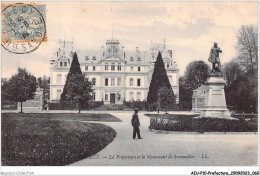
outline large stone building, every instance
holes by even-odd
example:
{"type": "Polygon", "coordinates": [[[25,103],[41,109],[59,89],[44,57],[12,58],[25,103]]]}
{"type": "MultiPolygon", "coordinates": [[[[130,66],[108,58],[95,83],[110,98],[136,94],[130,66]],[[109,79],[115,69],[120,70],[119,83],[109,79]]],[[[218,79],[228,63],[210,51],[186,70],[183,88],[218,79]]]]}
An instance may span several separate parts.
{"type": "MultiPolygon", "coordinates": [[[[104,101],[105,104],[109,104],[113,103],[117,104],[121,104],[125,101],[142,101],[146,100],[153,71],[154,64],[157,58],[158,52],[161,51],[168,77],[175,95],[177,95],[177,104],[179,100],[179,70],[176,63],[172,57],[172,50],[168,50],[165,45],[165,41],[163,44],[155,44],[151,43],[149,50],[145,51],[139,50],[137,46],[135,50],[125,50],[123,46],[121,46],[119,40],[107,40],[106,45],[99,50],[76,50],[82,71],[92,82],[94,91],[93,96],[93,101],[104,101]]],[[[72,59],[73,49],[73,42],[67,42],[60,42],[61,46],[51,59],[50,64],[50,100],[55,101],[59,100],[65,83],[72,59]]]]}

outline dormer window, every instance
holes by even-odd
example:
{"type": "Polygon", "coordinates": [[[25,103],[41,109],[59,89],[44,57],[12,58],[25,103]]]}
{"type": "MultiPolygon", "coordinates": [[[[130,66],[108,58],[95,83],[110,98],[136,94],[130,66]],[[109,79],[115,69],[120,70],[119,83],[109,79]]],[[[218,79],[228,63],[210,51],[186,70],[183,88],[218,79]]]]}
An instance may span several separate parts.
{"type": "Polygon", "coordinates": [[[96,57],[94,55],[92,60],[96,60],[96,57]]]}
{"type": "Polygon", "coordinates": [[[89,57],[87,56],[85,56],[85,60],[89,60],[89,57]]]}
{"type": "Polygon", "coordinates": [[[130,61],[134,61],[133,56],[132,58],[131,56],[130,61]]]}

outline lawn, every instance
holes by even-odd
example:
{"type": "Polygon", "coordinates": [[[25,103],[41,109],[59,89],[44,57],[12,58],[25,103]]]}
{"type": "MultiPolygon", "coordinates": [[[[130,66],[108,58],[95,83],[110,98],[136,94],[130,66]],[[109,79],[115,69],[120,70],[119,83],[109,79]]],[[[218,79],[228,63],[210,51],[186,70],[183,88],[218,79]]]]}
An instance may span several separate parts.
{"type": "Polygon", "coordinates": [[[198,132],[202,133],[203,132],[257,132],[258,128],[257,120],[256,122],[252,121],[246,121],[245,119],[241,118],[237,120],[235,118],[234,120],[221,118],[208,118],[210,117],[204,118],[206,117],[200,118],[192,118],[197,116],[199,116],[198,115],[166,114],[147,114],[145,115],[150,116],[150,124],[149,128],[151,129],[169,131],[181,131],[198,132]]]}
{"type": "Polygon", "coordinates": [[[93,118],[105,121],[119,121],[115,117],[103,114],[98,119],[97,115],[89,114],[69,114],[12,114],[2,113],[1,126],[2,129],[1,134],[2,145],[1,147],[2,153],[1,164],[5,166],[58,166],[67,165],[93,155],[95,154],[107,146],[115,138],[116,134],[115,130],[108,126],[100,124],[95,124],[84,122],[79,122],[82,120],[93,120],[93,118]],[[76,122],[75,118],[81,120],[76,122]]]}

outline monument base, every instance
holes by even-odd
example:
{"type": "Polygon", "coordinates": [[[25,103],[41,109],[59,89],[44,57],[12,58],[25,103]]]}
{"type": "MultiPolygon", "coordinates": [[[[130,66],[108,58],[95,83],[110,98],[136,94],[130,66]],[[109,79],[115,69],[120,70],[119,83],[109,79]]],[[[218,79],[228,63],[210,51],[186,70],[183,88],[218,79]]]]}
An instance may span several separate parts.
{"type": "Polygon", "coordinates": [[[230,117],[231,115],[231,114],[228,109],[224,109],[212,108],[208,108],[206,109],[202,109],[200,112],[200,116],[202,117],[206,117],[219,118],[230,117]]]}
{"type": "Polygon", "coordinates": [[[211,73],[210,76],[205,83],[208,87],[207,93],[205,99],[205,104],[204,108],[201,109],[200,114],[201,117],[210,117],[217,118],[230,117],[231,114],[227,108],[226,102],[224,89],[225,81],[222,74],[223,73],[211,73]]]}

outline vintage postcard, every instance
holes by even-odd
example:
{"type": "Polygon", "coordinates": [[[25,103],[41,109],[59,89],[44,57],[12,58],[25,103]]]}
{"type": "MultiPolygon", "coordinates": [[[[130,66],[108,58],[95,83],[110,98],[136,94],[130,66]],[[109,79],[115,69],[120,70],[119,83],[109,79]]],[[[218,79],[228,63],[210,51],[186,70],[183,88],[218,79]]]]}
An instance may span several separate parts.
{"type": "Polygon", "coordinates": [[[258,1],[183,1],[136,1],[132,2],[122,1],[82,1],[78,2],[66,1],[46,1],[1,1],[1,175],[43,175],[58,174],[62,175],[119,174],[214,175],[259,175],[258,114],[258,1]],[[56,168],[46,166],[64,166],[56,168]],[[21,166],[38,166],[36,167],[19,167],[21,166]],[[151,166],[142,168],[135,166],[151,166]],[[110,166],[116,166],[113,171],[110,166]],[[132,166],[124,168],[117,166],[132,166]]]}

